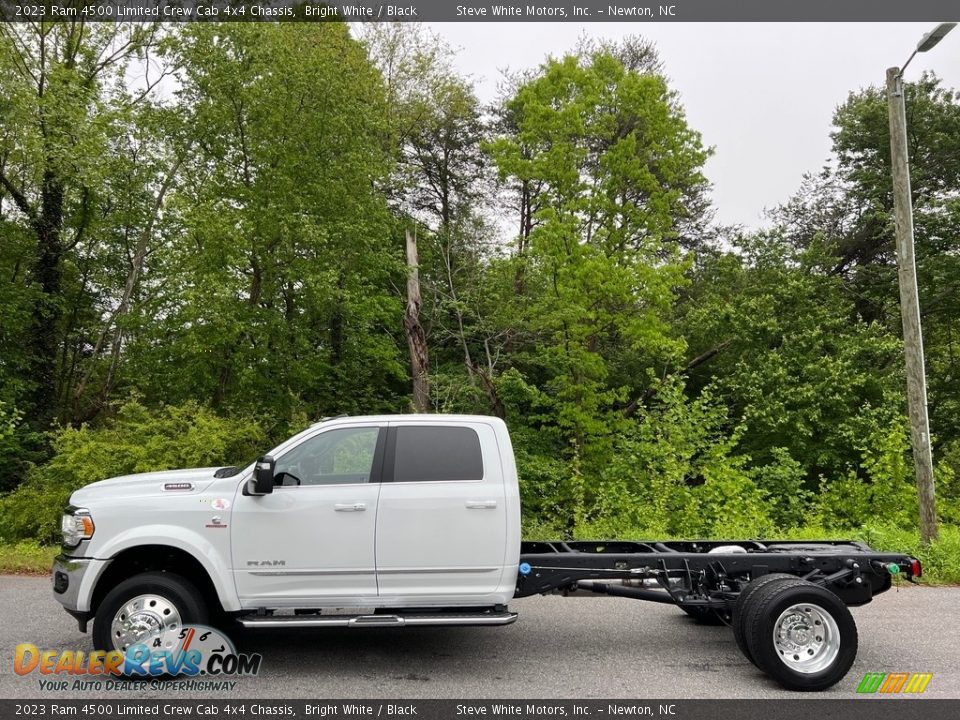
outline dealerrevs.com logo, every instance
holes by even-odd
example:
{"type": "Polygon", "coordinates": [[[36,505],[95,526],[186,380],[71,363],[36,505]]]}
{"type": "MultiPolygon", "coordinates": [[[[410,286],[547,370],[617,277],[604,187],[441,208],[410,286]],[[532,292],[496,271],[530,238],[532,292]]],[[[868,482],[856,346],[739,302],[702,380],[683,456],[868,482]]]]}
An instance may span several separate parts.
{"type": "Polygon", "coordinates": [[[77,690],[130,689],[130,680],[145,679],[166,680],[173,678],[205,676],[210,682],[190,683],[190,689],[231,689],[236,684],[224,679],[233,677],[258,675],[262,659],[260,654],[238,653],[230,640],[218,630],[200,625],[185,625],[146,637],[124,650],[85,652],[81,650],[71,651],[42,650],[32,643],[23,643],[16,646],[14,654],[14,671],[19,675],[40,674],[40,690],[77,690]]]}

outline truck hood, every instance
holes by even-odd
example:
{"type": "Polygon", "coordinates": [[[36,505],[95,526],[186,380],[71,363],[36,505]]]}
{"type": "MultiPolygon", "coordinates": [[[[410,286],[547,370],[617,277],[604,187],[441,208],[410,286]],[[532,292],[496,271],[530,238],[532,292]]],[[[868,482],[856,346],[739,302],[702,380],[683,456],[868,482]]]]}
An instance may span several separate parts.
{"type": "Polygon", "coordinates": [[[95,499],[106,498],[164,496],[175,496],[192,494],[201,492],[215,479],[214,474],[221,466],[205,468],[161,471],[120,476],[92,483],[73,493],[70,500],[72,505],[83,506],[95,499]]]}

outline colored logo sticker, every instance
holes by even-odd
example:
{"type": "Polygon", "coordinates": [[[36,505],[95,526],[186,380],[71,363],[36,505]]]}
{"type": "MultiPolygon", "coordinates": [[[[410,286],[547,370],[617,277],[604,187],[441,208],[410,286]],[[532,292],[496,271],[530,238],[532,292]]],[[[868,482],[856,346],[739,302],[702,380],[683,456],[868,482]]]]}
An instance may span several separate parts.
{"type": "Polygon", "coordinates": [[[230,501],[225,498],[215,498],[211,503],[211,507],[215,510],[223,511],[228,509],[230,506],[230,501]]]}
{"type": "Polygon", "coordinates": [[[896,673],[868,673],[863,677],[855,692],[865,694],[888,694],[907,693],[918,694],[924,692],[932,679],[933,673],[913,673],[900,672],[896,673]]]}

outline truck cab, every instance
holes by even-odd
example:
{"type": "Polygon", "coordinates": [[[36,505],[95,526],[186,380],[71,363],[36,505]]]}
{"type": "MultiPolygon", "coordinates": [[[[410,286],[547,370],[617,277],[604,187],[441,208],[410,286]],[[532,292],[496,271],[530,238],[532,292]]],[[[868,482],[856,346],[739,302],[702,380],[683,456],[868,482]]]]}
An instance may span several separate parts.
{"type": "Polygon", "coordinates": [[[393,415],[338,418],[320,422],[277,446],[246,468],[210,468],[139,474],[93,483],[74,493],[63,519],[64,547],[53,568],[55,597],[85,626],[94,619],[93,643],[101,650],[121,650],[167,623],[206,622],[210,614],[235,616],[243,625],[405,624],[505,624],[516,619],[505,607],[515,591],[520,547],[520,506],[516,468],[506,425],[496,417],[450,415],[393,415]],[[416,617],[405,618],[404,612],[416,609],[416,617]]]}

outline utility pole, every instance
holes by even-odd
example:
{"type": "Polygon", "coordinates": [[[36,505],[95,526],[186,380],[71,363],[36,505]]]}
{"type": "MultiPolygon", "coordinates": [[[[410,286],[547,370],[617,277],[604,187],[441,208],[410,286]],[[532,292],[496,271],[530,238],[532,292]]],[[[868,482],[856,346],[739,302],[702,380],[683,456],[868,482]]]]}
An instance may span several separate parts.
{"type": "Polygon", "coordinates": [[[921,322],[915,264],[912,201],[910,182],[904,93],[901,68],[894,67],[887,70],[886,79],[890,132],[897,259],[906,372],[908,410],[919,503],[921,540],[926,544],[938,539],[934,478],[930,437],[921,322]]]}

